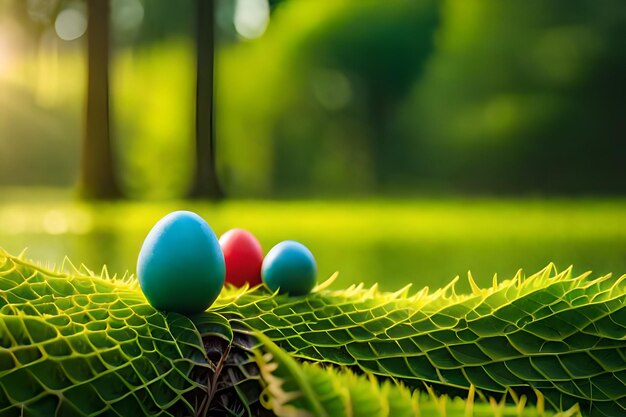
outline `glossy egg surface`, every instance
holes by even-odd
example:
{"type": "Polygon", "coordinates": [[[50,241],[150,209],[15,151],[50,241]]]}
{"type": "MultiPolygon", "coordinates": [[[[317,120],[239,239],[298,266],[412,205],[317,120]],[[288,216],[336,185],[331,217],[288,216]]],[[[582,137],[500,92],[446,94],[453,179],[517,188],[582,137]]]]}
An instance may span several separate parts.
{"type": "Polygon", "coordinates": [[[283,241],[272,248],[265,257],[262,268],[262,279],[269,289],[273,291],[279,290],[280,293],[287,293],[291,295],[306,295],[312,290],[316,283],[317,268],[315,260],[309,249],[301,243],[294,241],[283,241]]]}
{"type": "Polygon", "coordinates": [[[261,269],[263,261],[263,251],[261,246],[257,239],[249,232],[243,229],[237,228],[228,231],[221,236],[219,240],[224,256],[226,267],[226,282],[238,287],[242,286],[247,282],[251,286],[255,286],[261,283],[261,269]]]}
{"type": "Polygon", "coordinates": [[[157,309],[189,314],[203,311],[213,303],[219,294],[224,284],[225,272],[224,256],[216,236],[206,221],[196,214],[188,211],[176,211],[167,215],[157,222],[147,235],[138,257],[137,272],[140,286],[150,304],[157,309]]]}

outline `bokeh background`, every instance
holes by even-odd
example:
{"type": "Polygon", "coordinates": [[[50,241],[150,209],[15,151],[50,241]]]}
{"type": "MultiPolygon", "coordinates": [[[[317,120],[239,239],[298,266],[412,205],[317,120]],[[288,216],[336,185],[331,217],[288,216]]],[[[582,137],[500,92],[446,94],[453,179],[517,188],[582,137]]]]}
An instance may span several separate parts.
{"type": "Polygon", "coordinates": [[[98,271],[104,263],[112,273],[134,272],[137,254],[146,233],[158,219],[172,210],[191,209],[203,215],[219,235],[231,227],[244,227],[256,234],[266,250],[283,239],[297,239],[309,246],[317,257],[321,279],[339,269],[338,287],[361,282],[392,291],[408,283],[437,287],[470,270],[486,286],[495,272],[505,279],[521,268],[533,273],[551,261],[559,268],[621,274],[626,272],[626,4],[622,0],[522,1],[480,0],[215,0],[212,46],[198,38],[199,0],[110,0],[109,26],[110,166],[118,195],[93,199],[82,180],[86,166],[101,165],[98,153],[85,157],[88,65],[88,0],[0,0],[0,246],[15,254],[29,246],[29,258],[58,265],[65,256],[98,271]],[[197,155],[195,126],[198,54],[211,53],[214,48],[214,155],[197,155]],[[203,158],[214,162],[221,195],[194,195],[195,174],[203,158]]]}

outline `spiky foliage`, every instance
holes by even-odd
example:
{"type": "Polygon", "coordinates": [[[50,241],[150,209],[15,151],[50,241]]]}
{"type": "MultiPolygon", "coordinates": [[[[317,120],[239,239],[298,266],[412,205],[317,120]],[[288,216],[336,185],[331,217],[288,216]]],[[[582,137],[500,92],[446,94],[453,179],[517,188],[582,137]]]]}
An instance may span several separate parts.
{"type": "Polygon", "coordinates": [[[355,287],[340,292],[321,289],[306,297],[292,298],[271,293],[261,288],[224,291],[210,311],[191,317],[155,311],[146,301],[133,278],[122,280],[96,276],[85,269],[68,273],[54,272],[0,252],[0,415],[50,416],[97,415],[240,415],[262,415],[258,397],[261,391],[259,369],[251,354],[259,345],[253,336],[257,330],[298,359],[350,367],[356,372],[374,374],[383,379],[401,381],[409,388],[422,388],[425,381],[441,393],[468,395],[472,386],[498,398],[509,389],[538,403],[533,390],[538,389],[555,409],[567,409],[579,401],[583,415],[620,417],[626,408],[625,314],[624,279],[574,277],[567,271],[557,275],[552,266],[530,278],[518,277],[482,291],[475,286],[473,295],[456,296],[452,285],[429,295],[426,289],[410,297],[408,289],[392,294],[355,287]]]}
{"type": "Polygon", "coordinates": [[[234,386],[215,372],[224,369],[247,370],[251,361],[234,361],[236,354],[227,359],[224,354],[233,341],[232,329],[222,316],[209,312],[193,317],[157,311],[148,304],[135,282],[86,275],[77,271],[71,275],[44,269],[23,260],[0,253],[0,416],[93,416],[97,415],[126,416],[172,416],[205,415],[210,411],[225,412],[226,407],[232,407],[228,400],[240,393],[253,405],[258,401],[246,396],[247,392],[238,387],[235,395],[225,395],[234,386]]]}
{"type": "Polygon", "coordinates": [[[413,416],[444,417],[489,417],[494,416],[509,417],[580,417],[578,405],[561,413],[545,412],[541,395],[538,406],[527,406],[527,398],[518,396],[512,391],[513,403],[506,403],[506,395],[499,401],[476,394],[474,387],[470,387],[468,398],[464,400],[459,398],[451,399],[444,395],[439,397],[428,385],[421,391],[411,391],[401,384],[394,384],[387,380],[380,384],[373,376],[359,376],[348,370],[340,370],[330,367],[325,368],[316,363],[298,363],[264,336],[260,336],[262,340],[265,355],[258,350],[256,356],[265,386],[264,401],[279,417],[306,417],[310,416],[331,417],[409,417],[413,416]]]}
{"type": "Polygon", "coordinates": [[[231,293],[220,298],[213,309],[229,319],[235,332],[260,331],[286,351],[300,359],[350,367],[365,372],[402,381],[408,386],[418,388],[424,381],[433,384],[438,391],[461,395],[471,386],[494,395],[503,394],[509,389],[532,397],[534,389],[540,390],[555,409],[566,409],[579,403],[583,412],[593,416],[626,416],[626,274],[618,279],[607,276],[592,279],[589,273],[574,278],[569,270],[559,273],[552,264],[535,275],[524,277],[521,272],[513,279],[498,284],[495,278],[492,288],[480,289],[469,276],[473,291],[470,295],[455,295],[454,282],[430,295],[427,288],[410,297],[406,288],[396,293],[381,293],[376,288],[364,289],[359,286],[340,291],[320,291],[305,298],[295,298],[269,293],[262,288],[231,293]]]}

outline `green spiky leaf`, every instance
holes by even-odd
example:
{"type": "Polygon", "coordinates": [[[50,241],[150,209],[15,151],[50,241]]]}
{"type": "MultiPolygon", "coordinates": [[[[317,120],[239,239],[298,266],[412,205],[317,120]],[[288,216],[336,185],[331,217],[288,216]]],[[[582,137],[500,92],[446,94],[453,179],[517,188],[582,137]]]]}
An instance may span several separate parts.
{"type": "Polygon", "coordinates": [[[205,397],[204,375],[211,375],[212,364],[207,355],[206,340],[223,340],[227,346],[234,336],[227,321],[216,313],[209,312],[190,318],[180,314],[159,312],[148,304],[135,283],[84,275],[78,272],[71,275],[49,271],[17,258],[0,253],[0,412],[16,411],[6,415],[57,416],[99,415],[148,416],[192,415],[197,409],[197,399],[205,397]]]}
{"type": "Polygon", "coordinates": [[[552,409],[568,409],[578,402],[584,416],[622,416],[626,411],[626,317],[625,278],[572,276],[570,270],[558,274],[552,266],[531,277],[519,276],[482,290],[470,281],[474,290],[470,295],[455,295],[453,284],[429,295],[427,289],[411,296],[407,289],[392,294],[357,286],[339,292],[319,288],[307,297],[292,298],[268,292],[262,288],[225,290],[210,311],[190,317],[156,311],[146,302],[134,278],[119,279],[96,275],[84,267],[67,272],[51,271],[0,251],[0,415],[62,416],[131,415],[137,416],[228,415],[248,416],[263,414],[258,402],[261,390],[259,368],[251,353],[259,346],[253,335],[259,331],[296,359],[349,367],[355,372],[376,375],[379,380],[401,381],[409,390],[429,385],[440,394],[469,396],[471,386],[496,399],[511,390],[541,408],[544,395],[552,409]]]}
{"type": "Polygon", "coordinates": [[[515,417],[519,416],[532,417],[581,417],[577,405],[566,411],[559,413],[546,413],[539,407],[527,406],[526,397],[513,396],[514,403],[508,403],[482,397],[475,402],[475,389],[471,387],[467,399],[456,398],[451,399],[444,395],[439,396],[427,385],[422,391],[411,391],[401,384],[396,384],[388,380],[380,383],[372,376],[359,376],[349,370],[330,367],[323,367],[315,363],[298,363],[267,338],[261,335],[264,353],[257,350],[256,355],[265,386],[265,405],[281,417],[408,417],[417,416],[440,417],[515,417]]]}
{"type": "Polygon", "coordinates": [[[588,273],[574,278],[569,270],[558,273],[552,265],[534,275],[525,278],[520,272],[515,278],[480,290],[469,276],[474,289],[471,295],[455,295],[454,283],[429,295],[428,288],[410,296],[407,288],[395,293],[381,293],[376,288],[366,289],[359,286],[339,291],[322,291],[298,298],[270,293],[261,287],[248,291],[231,291],[220,298],[213,309],[229,319],[236,332],[259,331],[298,359],[351,367],[382,377],[403,381],[408,387],[419,387],[425,381],[440,391],[456,395],[466,391],[472,386],[491,394],[503,394],[511,389],[532,398],[539,389],[553,409],[566,409],[579,403],[584,412],[596,416],[626,416],[626,275],[619,278],[608,276],[593,278],[588,273]]]}

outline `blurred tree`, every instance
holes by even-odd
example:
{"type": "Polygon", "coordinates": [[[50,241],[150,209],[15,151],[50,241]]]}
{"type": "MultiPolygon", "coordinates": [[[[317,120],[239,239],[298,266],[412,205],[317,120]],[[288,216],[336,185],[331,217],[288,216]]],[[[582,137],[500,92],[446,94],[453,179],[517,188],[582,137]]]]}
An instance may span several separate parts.
{"type": "Polygon", "coordinates": [[[218,199],[224,196],[219,184],[215,161],[214,118],[214,66],[215,44],[215,0],[196,0],[196,55],[197,69],[196,102],[196,168],[190,196],[194,198],[207,198],[218,199]]]}
{"type": "Polygon", "coordinates": [[[231,169],[222,177],[233,192],[254,187],[253,192],[310,195],[372,192],[376,183],[383,192],[450,191],[468,193],[620,194],[626,190],[626,176],[624,126],[622,91],[626,88],[626,48],[620,47],[626,33],[626,3],[620,0],[572,0],[566,8],[558,1],[503,2],[498,0],[401,1],[375,2],[291,0],[276,7],[267,33],[262,38],[235,46],[221,55],[220,84],[235,86],[220,97],[220,130],[220,162],[231,169]]]}
{"type": "Polygon", "coordinates": [[[122,194],[117,182],[114,171],[113,156],[109,127],[109,79],[110,7],[109,0],[87,0],[88,18],[87,34],[88,48],[87,60],[88,66],[88,73],[85,130],[82,150],[81,173],[81,193],[85,198],[102,199],[109,199],[120,198],[122,194]]]}
{"type": "Polygon", "coordinates": [[[407,154],[408,143],[394,133],[394,115],[421,74],[428,57],[434,52],[433,38],[438,22],[439,2],[430,0],[351,1],[347,0],[322,1],[290,0],[275,6],[267,32],[258,39],[243,42],[220,54],[220,85],[237,86],[220,95],[220,160],[229,189],[250,194],[265,195],[272,193],[295,195],[340,195],[372,192],[394,182],[411,161],[407,154]]]}
{"type": "MultiPolygon", "coordinates": [[[[233,25],[234,0],[215,0],[218,59],[218,104],[219,182],[231,196],[306,195],[383,192],[450,191],[468,193],[623,193],[626,187],[623,97],[626,81],[626,49],[621,45],[626,34],[626,3],[622,0],[572,0],[566,8],[558,1],[503,2],[499,0],[389,0],[385,3],[374,0],[269,0],[272,12],[268,29],[259,39],[241,39],[233,25]]],[[[137,179],[143,171],[150,180],[133,182],[137,190],[163,185],[161,194],[135,194],[164,197],[186,193],[192,177],[194,155],[198,158],[198,166],[214,166],[211,99],[214,38],[206,37],[213,19],[194,11],[213,2],[193,0],[141,0],[146,13],[139,28],[123,43],[112,70],[126,66],[115,74],[116,107],[123,116],[115,124],[124,135],[123,156],[133,160],[135,170],[125,169],[125,192],[132,192],[127,178],[137,179]],[[191,116],[197,100],[197,146],[206,149],[195,155],[191,116]],[[153,169],[165,156],[176,159],[163,171],[153,169]],[[197,32],[191,36],[192,19],[198,19],[197,32]],[[195,37],[198,60],[194,63],[194,43],[195,37]]],[[[74,180],[78,135],[67,127],[77,125],[79,100],[73,97],[56,109],[36,100],[37,71],[48,63],[35,55],[42,35],[50,40],[59,8],[78,6],[78,0],[0,0],[0,4],[27,36],[20,50],[33,50],[23,83],[2,87],[6,111],[0,112],[0,123],[12,126],[0,133],[21,139],[5,146],[0,165],[0,182],[20,178],[21,183],[69,184],[74,180]],[[10,176],[1,174],[19,172],[19,166],[28,166],[27,172],[10,176]]],[[[68,83],[80,76],[78,61],[62,61],[68,83]]],[[[97,164],[112,166],[100,151],[91,151],[97,164]]],[[[76,48],[77,43],[60,42],[62,55],[76,48]]]]}
{"type": "Polygon", "coordinates": [[[555,1],[530,0],[522,3],[493,0],[449,0],[445,3],[443,24],[439,36],[438,49],[425,76],[414,88],[414,99],[405,112],[409,130],[406,134],[420,139],[411,153],[417,162],[419,176],[441,188],[468,193],[618,194],[626,191],[625,141],[621,139],[625,126],[621,92],[626,91],[626,48],[621,47],[626,36],[626,3],[620,0],[607,0],[600,4],[593,0],[571,0],[566,7],[555,1]]]}
{"type": "Polygon", "coordinates": [[[361,85],[363,96],[363,107],[356,112],[356,117],[363,123],[369,125],[369,134],[364,135],[362,146],[366,148],[370,156],[374,184],[383,186],[396,180],[404,165],[412,162],[406,159],[406,147],[393,132],[394,117],[411,87],[421,75],[425,64],[434,51],[434,35],[439,19],[439,2],[428,0],[416,1],[392,0],[387,2],[363,1],[358,4],[350,3],[343,10],[327,20],[306,36],[302,47],[303,59],[310,69],[330,69],[346,75],[354,85],[361,85]]]}

